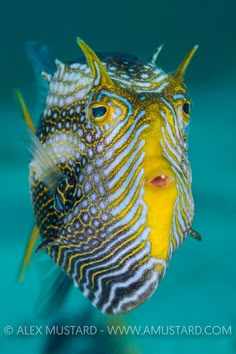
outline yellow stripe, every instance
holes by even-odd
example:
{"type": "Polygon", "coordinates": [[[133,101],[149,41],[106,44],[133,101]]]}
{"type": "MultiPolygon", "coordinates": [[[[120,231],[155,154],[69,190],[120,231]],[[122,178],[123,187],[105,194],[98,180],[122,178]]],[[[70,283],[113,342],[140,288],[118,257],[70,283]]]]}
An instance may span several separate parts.
{"type": "MultiPolygon", "coordinates": [[[[136,128],[134,130],[130,136],[127,140],[125,144],[122,144],[122,146],[120,148],[116,149],[116,152],[113,159],[110,161],[109,162],[110,165],[115,159],[118,156],[123,152],[128,145],[130,145],[133,140],[137,130],[141,124],[137,124],[136,128]]],[[[113,169],[109,175],[110,180],[111,179],[117,174],[118,166],[117,164],[116,168],[113,169]]],[[[129,156],[134,152],[140,142],[141,138],[139,138],[135,144],[134,148],[133,149],[129,154],[129,156]]],[[[120,163],[119,166],[121,165],[121,166],[125,164],[125,163],[128,159],[128,155],[127,157],[123,158],[120,163]]],[[[121,136],[125,134],[127,132],[123,132],[121,135],[121,136]]],[[[112,141],[112,145],[116,144],[114,143],[116,142],[112,141]]],[[[107,147],[109,150],[109,145],[107,147]]]]}
{"type": "MultiPolygon", "coordinates": [[[[123,228],[119,228],[119,229],[116,234],[115,232],[110,239],[102,245],[103,249],[108,243],[108,246],[110,242],[118,236],[118,234],[122,233],[123,231],[127,230],[127,225],[124,225],[123,228]]],[[[140,206],[139,208],[136,215],[134,219],[133,218],[134,223],[138,220],[142,211],[140,206]]],[[[70,257],[68,266],[70,266],[70,267],[68,271],[72,270],[71,269],[71,259],[72,257],[70,257]]],[[[94,249],[90,254],[92,255],[95,253],[96,253],[94,249]]],[[[89,254],[80,254],[79,256],[84,256],[82,255],[88,256],[89,254]]],[[[92,264],[97,262],[97,260],[93,261],[95,262],[87,263],[88,264],[92,264]]],[[[75,256],[74,254],[73,258],[78,257],[78,255],[77,253],[75,256]]],[[[109,255],[108,256],[109,258],[109,255]]]]}
{"type": "MultiPolygon", "coordinates": [[[[97,250],[101,250],[103,248],[108,244],[114,239],[121,233],[127,230],[127,225],[122,226],[124,227],[119,228],[117,232],[112,234],[109,239],[102,243],[99,247],[94,249],[90,252],[82,253],[76,253],[70,256],[68,262],[68,266],[66,270],[68,274],[70,274],[71,268],[71,263],[73,259],[78,257],[82,258],[83,256],[87,257],[91,255],[92,257],[97,250]]],[[[56,263],[60,265],[60,262],[61,252],[67,249],[72,249],[76,247],[80,247],[80,243],[79,245],[70,244],[64,245],[63,244],[59,246],[56,263]]],[[[135,216],[133,220],[133,224],[134,223],[139,219],[142,212],[142,209],[140,205],[135,216]]],[[[133,206],[131,204],[128,210],[133,206]]],[[[58,241],[62,240],[61,236],[58,241]]]]}
{"type": "MultiPolygon", "coordinates": [[[[80,277],[78,281],[80,283],[82,279],[83,275],[82,273],[83,269],[84,268],[88,266],[92,266],[93,264],[97,264],[101,263],[106,260],[113,256],[114,252],[112,252],[106,255],[102,258],[98,259],[94,261],[82,264],[80,268],[80,277]]],[[[136,239],[137,238],[137,234],[134,234],[132,237],[126,240],[122,243],[121,243],[117,246],[115,250],[116,252],[125,247],[127,243],[129,243],[136,239]]],[[[142,231],[144,227],[142,227],[141,229],[142,231]]]]}
{"type": "MultiPolygon", "coordinates": [[[[77,253],[69,257],[68,266],[66,270],[68,274],[69,273],[70,275],[71,269],[71,263],[74,258],[86,256],[87,258],[89,255],[93,255],[97,252],[94,250],[88,253],[80,254],[77,253]]],[[[80,268],[80,275],[78,283],[79,282],[80,282],[83,276],[82,271],[85,266],[91,265],[99,262],[108,258],[113,254],[110,253],[101,259],[96,259],[93,261],[86,263],[82,264],[80,268]]],[[[139,208],[136,215],[134,219],[133,218],[134,224],[138,219],[142,211],[141,207],[139,207],[139,208]]],[[[112,237],[107,242],[102,245],[104,247],[103,248],[113,240],[117,235],[116,233],[112,235],[112,237]]],[[[127,239],[124,243],[117,245],[120,247],[118,248],[116,248],[116,250],[123,246],[126,245],[127,242],[133,239],[132,237],[131,239],[127,239]]],[[[127,225],[126,225],[122,228],[125,230],[127,229],[127,225]]],[[[118,233],[119,233],[123,230],[119,228],[118,233]]],[[[59,250],[61,254],[61,249],[59,249],[59,250]]],[[[64,248],[63,246],[59,248],[64,248]]],[[[58,261],[58,256],[57,259],[58,261]]]]}
{"type": "MultiPolygon", "coordinates": [[[[127,121],[127,125],[121,128],[121,130],[116,135],[111,142],[107,145],[107,149],[108,149],[116,144],[117,141],[122,138],[122,137],[130,128],[133,123],[132,119],[130,119],[127,121]]],[[[107,131],[106,133],[105,131],[105,137],[110,135],[110,131],[107,131]]],[[[124,145],[123,143],[121,148],[124,149],[125,147],[125,143],[124,145]]],[[[119,119],[121,120],[121,116],[119,119]]],[[[134,134],[134,133],[135,132],[131,133],[134,134]]],[[[127,141],[128,143],[128,140],[127,141]]]]}
{"type": "MultiPolygon", "coordinates": [[[[122,258],[121,262],[112,267],[109,267],[109,269],[101,269],[101,270],[96,272],[92,274],[91,278],[91,282],[90,284],[91,288],[90,289],[94,288],[94,278],[100,274],[105,273],[109,270],[110,273],[110,270],[114,270],[122,266],[127,259],[130,258],[140,251],[141,249],[145,247],[146,242],[142,242],[139,246],[133,249],[132,252],[131,252],[122,258]]],[[[139,262],[138,265],[139,267],[139,262]]]]}
{"type": "MultiPolygon", "coordinates": [[[[112,202],[111,207],[112,208],[113,208],[122,203],[122,200],[124,200],[130,192],[131,189],[137,177],[137,176],[142,168],[142,166],[139,166],[133,175],[131,180],[124,193],[120,195],[117,199],[112,202]]],[[[136,194],[139,194],[140,190],[139,188],[136,188],[131,200],[130,199],[130,203],[131,205],[135,204],[133,202],[134,197],[138,195],[136,194]]],[[[128,172],[124,174],[127,175],[123,182],[121,178],[119,181],[119,183],[118,187],[124,183],[130,173],[130,171],[126,171],[128,172]]],[[[116,191],[112,189],[111,192],[111,194],[115,192],[116,191]]],[[[140,181],[140,186],[142,182],[143,181],[140,181]]],[[[138,160],[138,157],[137,158],[138,160]]]]}
{"type": "Polygon", "coordinates": [[[143,258],[138,262],[132,266],[132,271],[134,271],[142,265],[147,263],[149,259],[149,254],[148,256],[144,256],[144,258],[143,258]]]}

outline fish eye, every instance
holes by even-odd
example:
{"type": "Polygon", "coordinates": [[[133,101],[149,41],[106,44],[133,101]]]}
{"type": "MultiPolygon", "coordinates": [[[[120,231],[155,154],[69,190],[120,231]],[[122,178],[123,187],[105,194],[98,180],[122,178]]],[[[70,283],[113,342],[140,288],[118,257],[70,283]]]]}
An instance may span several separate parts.
{"type": "Polygon", "coordinates": [[[101,106],[92,107],[91,111],[94,119],[101,119],[105,117],[103,116],[105,116],[107,112],[107,108],[105,106],[101,105],[101,106]]]}
{"type": "Polygon", "coordinates": [[[189,102],[185,102],[182,107],[183,108],[183,112],[187,115],[191,114],[190,113],[190,103],[189,102]]]}
{"type": "Polygon", "coordinates": [[[91,116],[94,120],[95,121],[102,121],[106,118],[108,110],[106,106],[104,105],[99,104],[95,103],[96,104],[92,104],[90,108],[90,112],[91,116]]]}
{"type": "Polygon", "coordinates": [[[110,115],[110,106],[105,103],[97,102],[93,101],[89,103],[88,110],[88,115],[91,121],[96,124],[104,126],[103,125],[108,123],[110,115]]]}

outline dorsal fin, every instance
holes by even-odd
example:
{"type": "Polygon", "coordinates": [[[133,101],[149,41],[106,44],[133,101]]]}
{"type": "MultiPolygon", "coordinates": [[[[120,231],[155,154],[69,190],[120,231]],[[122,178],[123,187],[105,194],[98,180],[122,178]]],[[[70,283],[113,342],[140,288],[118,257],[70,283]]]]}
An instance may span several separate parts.
{"type": "Polygon", "coordinates": [[[56,70],[56,66],[55,61],[47,45],[44,44],[39,41],[27,41],[25,45],[25,49],[27,56],[31,62],[36,73],[36,75],[40,75],[43,71],[48,73],[52,75],[56,70]]]}
{"type": "Polygon", "coordinates": [[[54,73],[56,72],[57,68],[55,63],[55,59],[49,49],[47,45],[44,44],[39,41],[32,40],[26,42],[25,47],[26,54],[28,58],[32,65],[36,80],[36,84],[35,95],[36,97],[33,112],[35,116],[39,116],[43,110],[48,91],[48,85],[54,73]]]}

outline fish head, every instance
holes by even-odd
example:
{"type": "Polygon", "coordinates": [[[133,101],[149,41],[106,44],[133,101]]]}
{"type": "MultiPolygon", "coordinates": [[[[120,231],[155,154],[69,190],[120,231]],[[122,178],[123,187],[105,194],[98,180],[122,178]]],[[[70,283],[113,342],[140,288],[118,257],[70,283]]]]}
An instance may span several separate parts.
{"type": "MultiPolygon", "coordinates": [[[[120,80],[115,76],[112,78],[93,51],[82,41],[78,39],[78,43],[85,54],[89,65],[93,74],[94,83],[85,105],[86,116],[88,121],[102,132],[102,140],[112,129],[118,129],[127,121],[134,123],[140,119],[139,125],[143,127],[143,133],[139,136],[146,141],[143,148],[145,152],[145,167],[144,169],[145,181],[149,180],[155,187],[166,187],[174,180],[166,172],[172,175],[173,171],[170,173],[171,167],[171,163],[167,160],[163,151],[163,131],[168,123],[171,128],[175,137],[175,145],[181,150],[181,158],[187,157],[187,136],[186,131],[190,118],[190,99],[186,92],[186,88],[184,80],[184,74],[189,63],[197,48],[197,45],[190,51],[181,64],[174,72],[167,75],[160,71],[158,80],[150,78],[149,87],[142,87],[142,82],[140,82],[142,89],[138,91],[136,86],[120,85],[120,80]],[[149,175],[154,173],[149,172],[150,168],[152,170],[156,169],[156,177],[150,180],[149,175]],[[164,76],[161,81],[160,76],[164,76]]],[[[126,137],[123,133],[120,140],[120,145],[127,145],[126,137]]],[[[109,148],[112,150],[112,143],[109,148]]]]}

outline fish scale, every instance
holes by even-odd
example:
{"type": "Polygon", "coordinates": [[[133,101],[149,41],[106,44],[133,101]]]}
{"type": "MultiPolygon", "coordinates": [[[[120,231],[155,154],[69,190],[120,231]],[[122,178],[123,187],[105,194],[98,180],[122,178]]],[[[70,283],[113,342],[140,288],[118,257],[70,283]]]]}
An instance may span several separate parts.
{"type": "MultiPolygon", "coordinates": [[[[42,240],[37,250],[45,250],[57,265],[62,268],[92,304],[104,313],[117,314],[128,312],[145,302],[153,293],[164,275],[171,256],[189,234],[198,239],[199,235],[191,228],[194,212],[194,206],[191,189],[191,170],[187,154],[187,143],[186,126],[189,120],[188,109],[189,102],[183,77],[187,66],[196,49],[192,49],[183,62],[173,74],[167,74],[155,65],[156,53],[150,61],[144,61],[135,56],[106,54],[98,57],[83,41],[77,40],[86,57],[87,64],[76,62],[64,64],[56,60],[57,71],[52,75],[43,73],[44,78],[48,81],[49,87],[44,110],[33,140],[35,146],[30,167],[30,185],[36,223],[42,240]],[[183,110],[184,103],[187,115],[183,110]]],[[[23,105],[24,116],[29,121],[28,113],[23,105]]]]}

